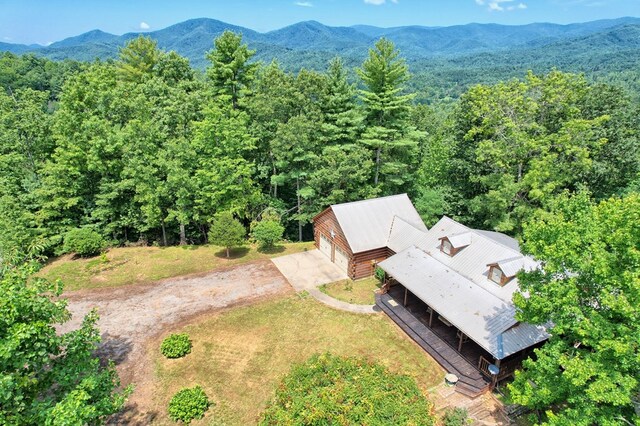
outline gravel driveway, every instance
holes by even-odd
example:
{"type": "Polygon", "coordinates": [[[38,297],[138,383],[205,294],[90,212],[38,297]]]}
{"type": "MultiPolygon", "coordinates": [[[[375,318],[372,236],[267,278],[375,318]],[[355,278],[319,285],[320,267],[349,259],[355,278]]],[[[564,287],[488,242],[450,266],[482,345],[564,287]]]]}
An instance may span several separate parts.
{"type": "Polygon", "coordinates": [[[95,307],[100,315],[98,326],[102,334],[103,342],[99,352],[117,363],[123,384],[144,379],[146,359],[143,355],[146,341],[152,337],[176,327],[197,315],[248,302],[267,296],[291,291],[291,287],[269,259],[193,276],[168,279],[151,284],[71,292],[63,294],[69,301],[68,307],[72,314],[72,319],[60,327],[60,331],[65,332],[79,327],[85,314],[95,307]]]}

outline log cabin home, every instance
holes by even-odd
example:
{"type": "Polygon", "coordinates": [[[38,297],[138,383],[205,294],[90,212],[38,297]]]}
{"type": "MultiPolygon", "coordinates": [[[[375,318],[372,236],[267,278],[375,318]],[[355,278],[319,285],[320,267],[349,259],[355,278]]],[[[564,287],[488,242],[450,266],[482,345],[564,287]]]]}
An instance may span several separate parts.
{"type": "Polygon", "coordinates": [[[516,309],[512,301],[513,294],[519,290],[517,275],[521,270],[530,271],[540,266],[535,260],[521,253],[517,241],[501,233],[471,229],[447,217],[443,218],[428,231],[416,233],[396,241],[395,254],[378,264],[387,276],[383,294],[376,295],[376,302],[386,313],[449,372],[461,379],[455,389],[470,396],[477,396],[511,375],[521,365],[521,361],[548,338],[547,327],[521,323],[516,318],[516,309]]]}
{"type": "Polygon", "coordinates": [[[345,271],[351,279],[358,279],[372,275],[377,264],[395,253],[395,249],[402,246],[399,242],[428,230],[406,193],[390,196],[341,204],[332,205],[313,218],[315,246],[334,263],[345,271]]]}

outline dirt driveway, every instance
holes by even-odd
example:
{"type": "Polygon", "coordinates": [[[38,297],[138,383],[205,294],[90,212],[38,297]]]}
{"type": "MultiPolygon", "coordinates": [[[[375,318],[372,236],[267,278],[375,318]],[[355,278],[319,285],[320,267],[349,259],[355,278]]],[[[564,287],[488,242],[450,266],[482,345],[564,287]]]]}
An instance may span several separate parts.
{"type": "Polygon", "coordinates": [[[102,334],[103,341],[100,353],[116,362],[123,384],[134,382],[138,385],[131,400],[145,399],[143,381],[149,380],[152,374],[145,350],[147,340],[175,328],[196,316],[234,305],[247,303],[268,296],[287,293],[293,289],[269,259],[192,276],[168,279],[152,284],[72,292],[63,294],[69,301],[68,307],[74,317],[59,329],[63,332],[78,328],[85,314],[95,307],[100,315],[98,326],[102,334]]]}

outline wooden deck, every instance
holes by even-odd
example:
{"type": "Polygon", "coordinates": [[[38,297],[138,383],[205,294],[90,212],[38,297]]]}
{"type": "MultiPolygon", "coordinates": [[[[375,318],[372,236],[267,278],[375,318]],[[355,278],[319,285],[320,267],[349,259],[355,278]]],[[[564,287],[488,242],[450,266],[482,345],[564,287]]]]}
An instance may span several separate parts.
{"type": "Polygon", "coordinates": [[[376,294],[376,302],[379,307],[420,346],[436,360],[448,373],[452,373],[458,376],[459,380],[455,390],[471,397],[477,397],[490,389],[490,381],[482,375],[478,369],[413,315],[404,307],[398,303],[388,294],[376,294]]]}

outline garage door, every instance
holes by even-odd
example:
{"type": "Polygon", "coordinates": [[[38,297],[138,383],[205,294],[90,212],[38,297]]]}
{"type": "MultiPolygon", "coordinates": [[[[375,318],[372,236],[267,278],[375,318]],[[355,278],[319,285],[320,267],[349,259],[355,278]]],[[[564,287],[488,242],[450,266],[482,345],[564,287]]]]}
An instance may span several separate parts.
{"type": "Polygon", "coordinates": [[[347,253],[342,250],[338,247],[336,245],[335,250],[335,264],[345,271],[347,271],[348,267],[348,262],[349,264],[347,253]]]}
{"type": "Polygon", "coordinates": [[[332,244],[328,238],[321,234],[320,237],[320,243],[319,247],[321,252],[331,259],[332,244]]]}

